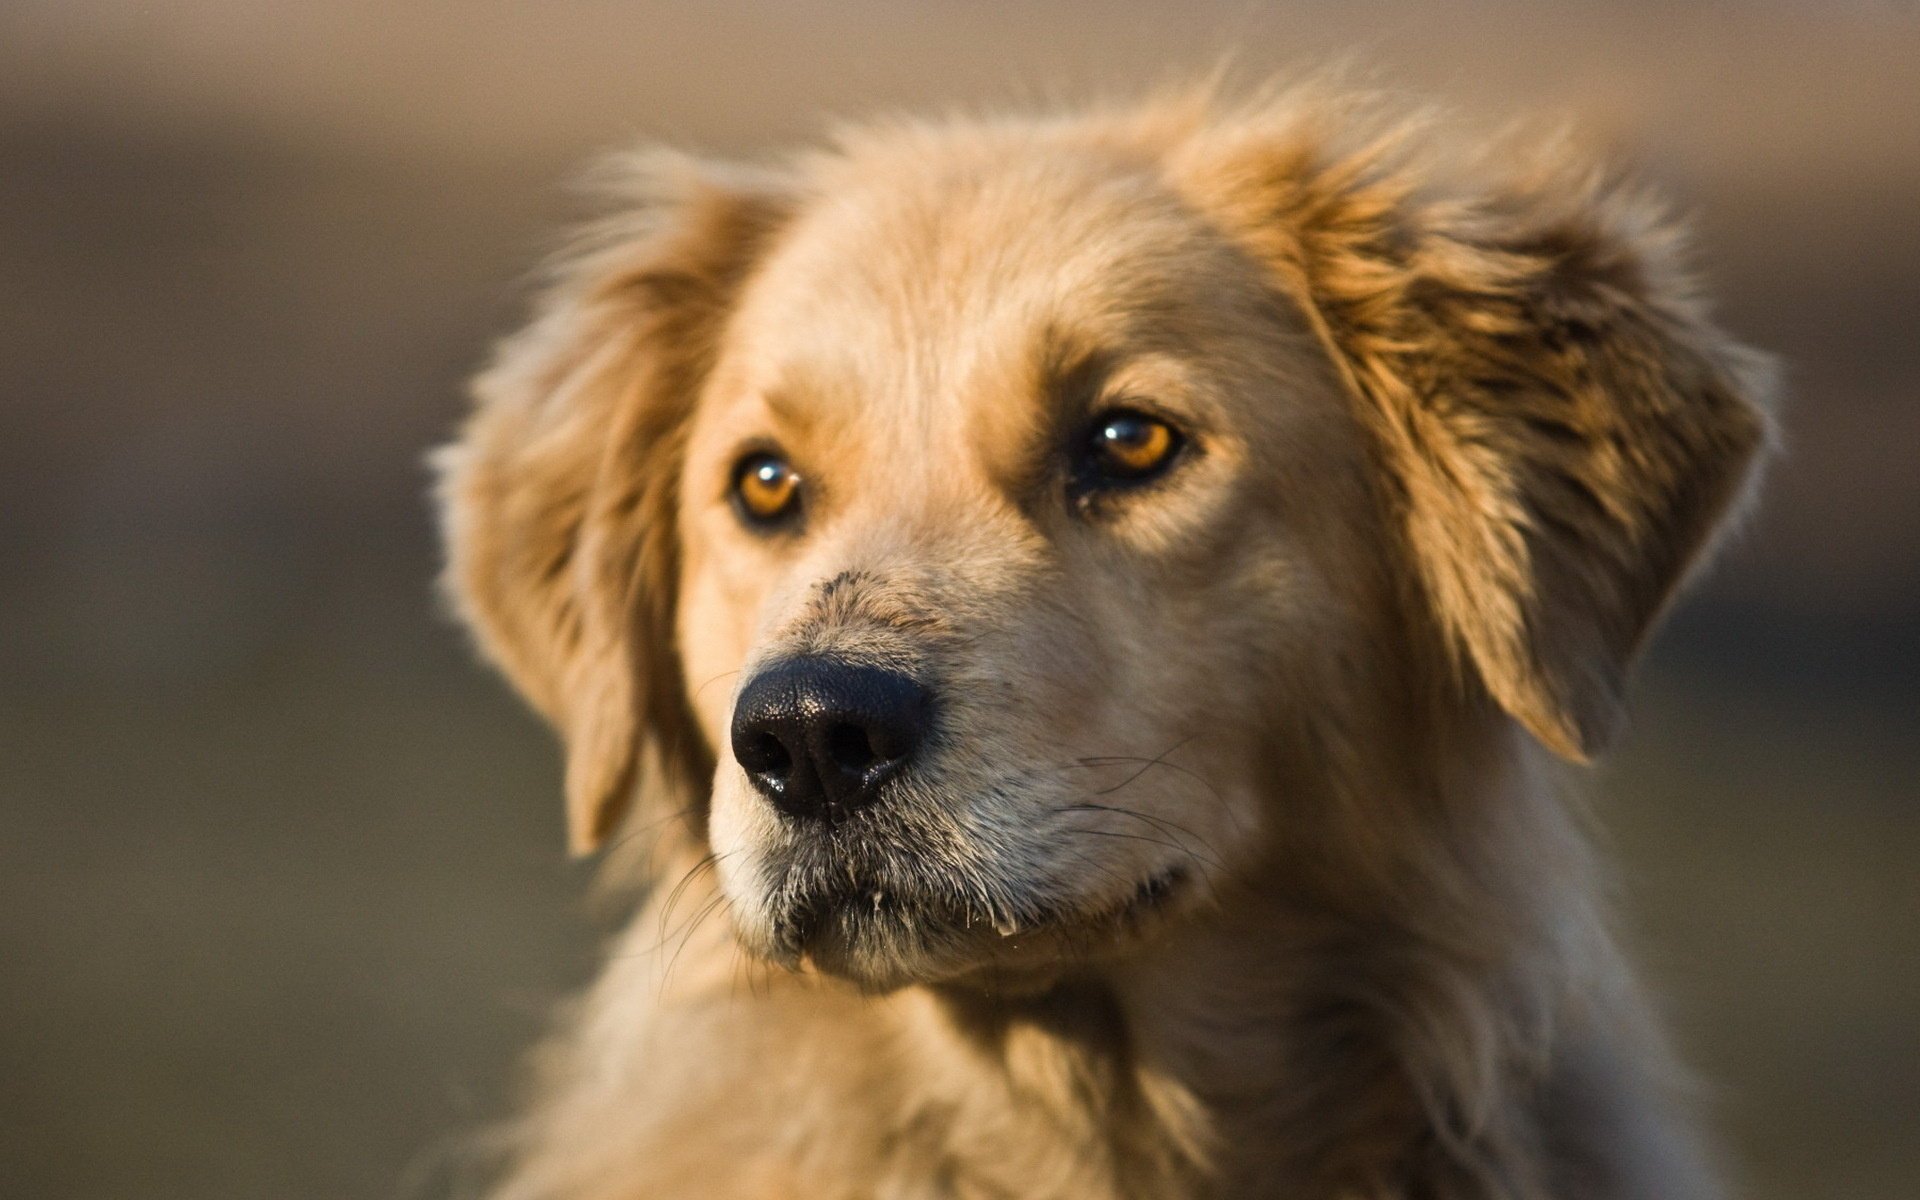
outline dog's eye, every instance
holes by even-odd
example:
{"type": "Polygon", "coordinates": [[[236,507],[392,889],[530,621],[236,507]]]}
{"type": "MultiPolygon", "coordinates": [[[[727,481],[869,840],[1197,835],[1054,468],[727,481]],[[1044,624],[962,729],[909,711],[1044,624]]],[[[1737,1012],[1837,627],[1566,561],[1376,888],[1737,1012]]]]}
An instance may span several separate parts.
{"type": "Polygon", "coordinates": [[[1078,473],[1084,483],[1092,485],[1141,482],[1159,474],[1169,466],[1185,441],[1179,431],[1163,420],[1129,409],[1115,409],[1097,416],[1088,432],[1078,473]]]}
{"type": "Polygon", "coordinates": [[[794,517],[799,510],[801,478],[783,458],[768,452],[757,452],[744,457],[735,469],[732,492],[736,509],[749,524],[764,527],[780,524],[794,517]]]}

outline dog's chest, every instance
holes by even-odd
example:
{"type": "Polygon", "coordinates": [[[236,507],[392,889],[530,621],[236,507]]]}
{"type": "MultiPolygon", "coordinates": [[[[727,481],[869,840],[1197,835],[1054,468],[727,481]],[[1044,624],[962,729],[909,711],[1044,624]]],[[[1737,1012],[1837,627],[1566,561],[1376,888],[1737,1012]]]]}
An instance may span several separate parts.
{"type": "Polygon", "coordinates": [[[766,1197],[1012,1200],[1189,1197],[1200,1193],[1182,1139],[1137,1087],[1079,1049],[1034,1030],[1018,1031],[988,1049],[950,1028],[926,997],[907,993],[878,998],[785,978],[740,985],[727,1000],[665,997],[650,1015],[646,1047],[656,1066],[633,1071],[648,1093],[631,1097],[635,1110],[655,1113],[640,1160],[654,1186],[635,1194],[666,1194],[698,1174],[700,1194],[718,1197],[766,1197]]]}

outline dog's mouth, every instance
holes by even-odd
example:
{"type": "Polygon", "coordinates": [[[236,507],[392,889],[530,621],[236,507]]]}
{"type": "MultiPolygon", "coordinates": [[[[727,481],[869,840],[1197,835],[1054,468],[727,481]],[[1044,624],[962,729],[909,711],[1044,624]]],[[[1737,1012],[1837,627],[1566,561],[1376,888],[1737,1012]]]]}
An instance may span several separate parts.
{"type": "Polygon", "coordinates": [[[1123,922],[1160,908],[1173,898],[1187,883],[1189,875],[1186,866],[1174,865],[1148,877],[1137,885],[1132,895],[1126,898],[1109,919],[1123,922]]]}
{"type": "Polygon", "coordinates": [[[911,889],[865,886],[850,880],[789,899],[774,923],[773,956],[795,967],[803,963],[868,986],[893,987],[916,982],[939,982],[987,970],[1002,979],[1010,972],[1039,972],[1099,958],[1125,947],[1173,907],[1194,880],[1188,867],[1176,864],[1153,872],[1121,896],[1096,903],[1068,897],[1033,897],[986,905],[941,892],[937,887],[911,889]]]}

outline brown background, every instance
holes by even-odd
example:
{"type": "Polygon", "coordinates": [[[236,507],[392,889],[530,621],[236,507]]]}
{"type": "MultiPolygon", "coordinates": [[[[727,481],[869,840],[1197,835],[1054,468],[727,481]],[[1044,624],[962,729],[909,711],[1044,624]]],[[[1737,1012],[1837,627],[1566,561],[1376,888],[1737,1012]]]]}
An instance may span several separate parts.
{"type": "Polygon", "coordinates": [[[277,3],[272,0],[9,0],[0,24],[0,1196],[333,1197],[444,1194],[451,1140],[502,1106],[509,1065],[551,1001],[589,973],[594,937],[581,869],[563,860],[553,748],[435,612],[422,454],[456,417],[461,377],[518,311],[525,273],[573,205],[561,183],[591,150],[647,137],[742,154],[818,133],[834,116],[1122,90],[1209,66],[1230,49],[1248,76],[1350,55],[1387,83],[1487,116],[1568,114],[1595,143],[1620,147],[1697,214],[1702,254],[1731,327],[1786,358],[1790,441],[1759,520],[1652,651],[1636,694],[1637,729],[1597,787],[1633,929],[1749,1195],[1894,1200],[1920,1194],[1920,115],[1920,27],[1911,4],[1596,7],[1057,3],[277,3]]]}

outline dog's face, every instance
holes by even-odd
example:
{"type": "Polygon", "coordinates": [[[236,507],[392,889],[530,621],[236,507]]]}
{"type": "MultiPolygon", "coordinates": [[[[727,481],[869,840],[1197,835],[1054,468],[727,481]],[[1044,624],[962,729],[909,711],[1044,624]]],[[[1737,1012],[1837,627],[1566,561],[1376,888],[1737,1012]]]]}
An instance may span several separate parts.
{"type": "Polygon", "coordinates": [[[1422,202],[1381,164],[1325,159],[1300,127],[1167,118],[1103,124],[905,130],[856,142],[777,177],[697,178],[585,258],[481,385],[483,409],[448,471],[456,588],[491,649],[567,736],[576,844],[599,841],[649,759],[708,801],[690,806],[748,948],[880,986],[989,973],[1014,982],[1129,948],[1258,863],[1320,792],[1287,784],[1397,754],[1460,712],[1507,713],[1556,750],[1580,757],[1598,740],[1632,651],[1743,479],[1764,424],[1745,397],[1754,369],[1684,301],[1651,235],[1602,203],[1508,193],[1422,202]]]}
{"type": "Polygon", "coordinates": [[[1276,710],[1354,636],[1353,580],[1337,578],[1368,519],[1360,432],[1301,319],[1280,305],[1257,264],[1154,181],[1120,164],[1014,147],[955,163],[852,171],[791,225],[742,292],[692,424],[681,480],[679,641],[700,725],[717,755],[710,840],[737,926],[750,947],[880,982],[1045,962],[1122,943],[1158,910],[1188,902],[1264,824],[1255,771],[1262,732],[1221,713],[1276,710]]]}

